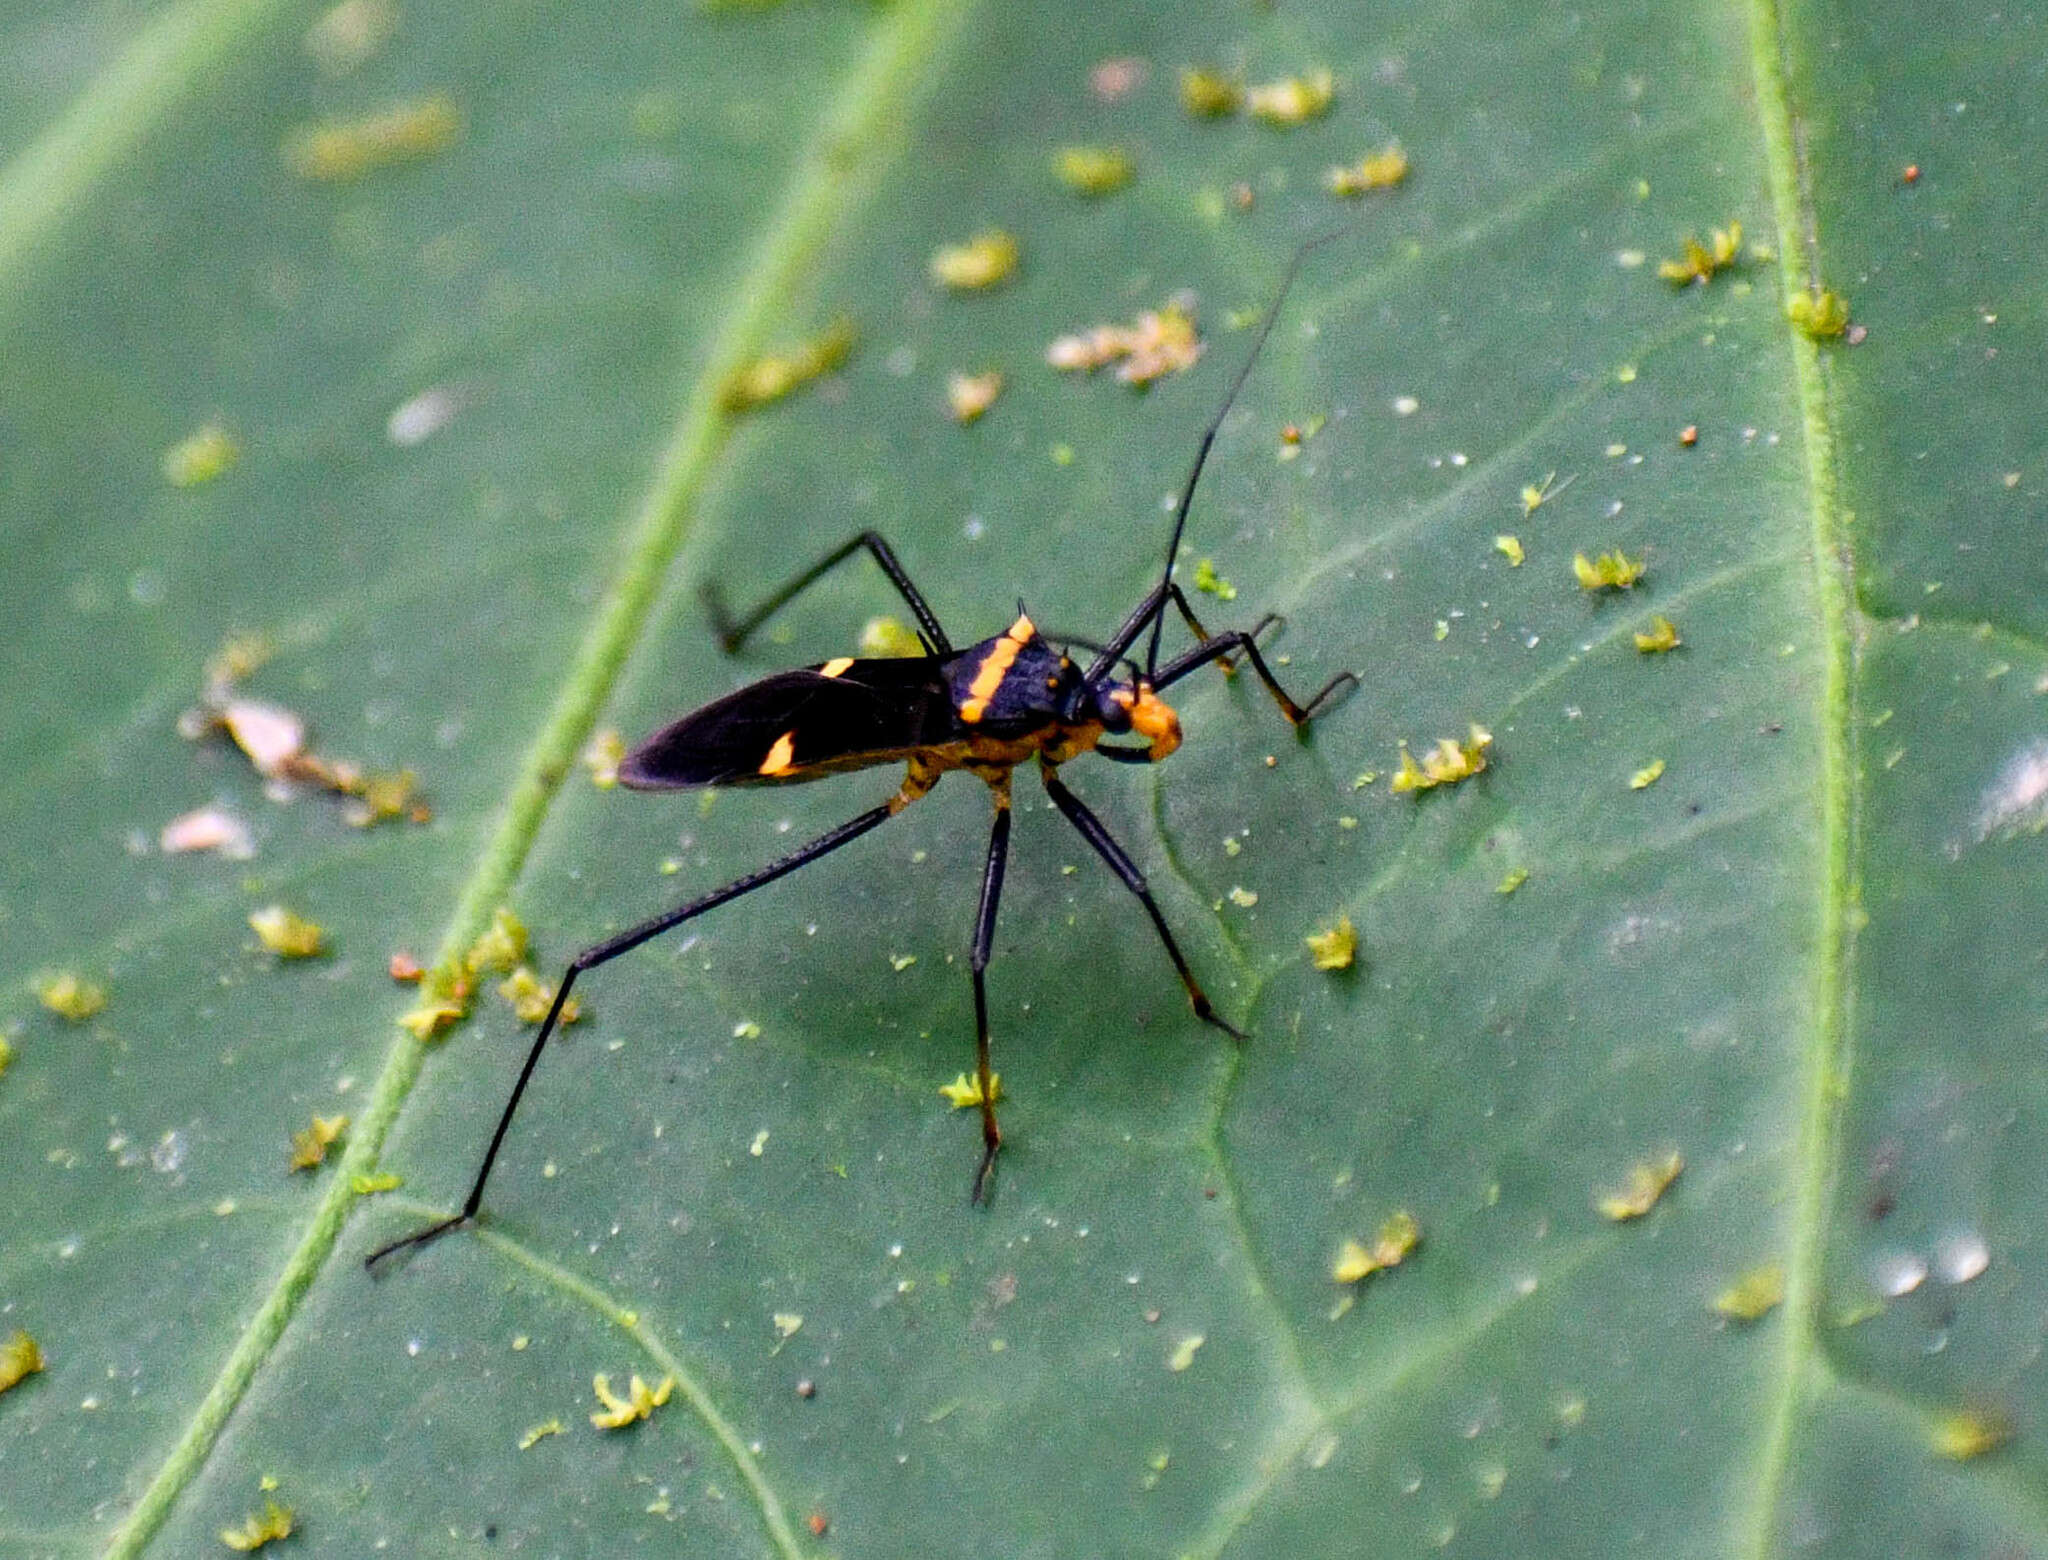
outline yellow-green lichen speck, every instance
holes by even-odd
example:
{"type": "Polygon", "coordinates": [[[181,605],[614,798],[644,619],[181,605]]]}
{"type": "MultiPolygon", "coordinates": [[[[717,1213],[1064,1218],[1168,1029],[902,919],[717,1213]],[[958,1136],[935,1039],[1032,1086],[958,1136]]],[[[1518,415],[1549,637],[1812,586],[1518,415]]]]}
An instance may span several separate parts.
{"type": "Polygon", "coordinates": [[[263,1512],[248,1514],[239,1526],[222,1529],[219,1534],[221,1542],[231,1549],[241,1552],[252,1552],[290,1536],[294,1529],[294,1512],[273,1500],[266,1500],[263,1512]]]}
{"type": "Polygon", "coordinates": [[[1742,228],[1740,222],[1731,222],[1726,228],[1713,230],[1706,241],[1689,236],[1684,240],[1682,257],[1661,262],[1657,271],[1660,278],[1677,286],[1708,283],[1716,273],[1732,266],[1739,257],[1742,240],[1742,228]]]}
{"type": "Polygon", "coordinates": [[[235,465],[240,455],[240,446],[225,429],[216,424],[208,424],[166,450],[160,463],[163,478],[174,487],[191,488],[203,485],[222,475],[235,465]]]}
{"type": "Polygon", "coordinates": [[[627,751],[623,736],[616,728],[606,727],[594,732],[579,758],[591,775],[593,785],[599,789],[608,790],[617,786],[619,767],[627,751]]]}
{"type": "Polygon", "coordinates": [[[319,956],[324,950],[323,930],[318,924],[279,904],[273,904],[250,914],[246,920],[265,949],[283,959],[299,959],[319,956]]]}
{"type": "Polygon", "coordinates": [[[510,972],[521,963],[527,950],[528,932],[522,920],[509,907],[501,906],[494,911],[491,924],[471,945],[464,955],[464,967],[472,976],[487,971],[503,974],[510,972]]]}
{"type": "Polygon", "coordinates": [[[1322,413],[1309,417],[1303,425],[1288,424],[1282,427],[1277,458],[1282,462],[1292,461],[1300,456],[1305,442],[1315,437],[1326,424],[1327,419],[1322,413]]]}
{"type": "Polygon", "coordinates": [[[1019,266],[1020,248],[1015,237],[1002,229],[989,229],[962,243],[942,246],[931,257],[928,268],[932,280],[943,287],[957,291],[973,291],[991,288],[1011,278],[1019,266]]]}
{"type": "Polygon", "coordinates": [[[2011,1418],[2000,1410],[1973,1408],[1943,1414],[1933,1426],[1930,1438],[1931,1448],[1937,1456],[1949,1461],[1970,1461],[2000,1449],[2013,1439],[2014,1427],[2011,1418]]]}
{"type": "Polygon", "coordinates": [[[450,98],[436,95],[357,119],[327,122],[300,130],[287,141],[285,159],[300,177],[317,182],[350,182],[376,170],[430,158],[450,148],[461,135],[462,117],[450,98]]]}
{"type": "Polygon", "coordinates": [[[1244,91],[1243,107],[1247,115],[1269,125],[1284,128],[1300,125],[1325,114],[1334,102],[1334,76],[1328,69],[1321,69],[1303,76],[1289,77],[1249,87],[1244,91]]]}
{"type": "Polygon", "coordinates": [[[1353,1240],[1346,1240],[1332,1264],[1332,1278],[1341,1283],[1358,1283],[1378,1272],[1400,1265],[1420,1244],[1420,1225],[1411,1213],[1404,1210],[1390,1215],[1382,1224],[1369,1245],[1353,1240]]]}
{"type": "Polygon", "coordinates": [[[1597,558],[1589,558],[1583,551],[1574,555],[1573,568],[1576,581],[1582,589],[1588,591],[1630,589],[1646,575],[1646,561],[1630,558],[1619,549],[1599,554],[1597,558]]]}
{"type": "MultiPolygon", "coordinates": [[[[511,1005],[519,1022],[531,1025],[542,1023],[556,999],[557,987],[541,981],[531,967],[521,964],[497,987],[499,995],[511,1005]]],[[[574,1024],[581,1016],[580,1000],[570,997],[564,1002],[557,1020],[562,1025],[574,1024]]]]}
{"type": "Polygon", "coordinates": [[[1168,1359],[1168,1369],[1176,1373],[1184,1372],[1191,1367],[1198,1352],[1207,1341],[1204,1334],[1190,1334],[1181,1337],[1168,1359]]]}
{"type": "Polygon", "coordinates": [[[1063,184],[1083,195],[1098,197],[1112,193],[1126,186],[1135,175],[1135,163],[1124,147],[1072,145],[1061,148],[1054,156],[1054,172],[1063,184]]]}
{"type": "Polygon", "coordinates": [[[1528,880],[1529,872],[1526,867],[1518,866],[1509,870],[1496,886],[1495,892],[1503,896],[1512,895],[1528,880]]]}
{"type": "MultiPolygon", "coordinates": [[[[1203,352],[1193,315],[1172,299],[1158,310],[1143,312],[1130,326],[1104,325],[1057,338],[1046,350],[1046,360],[1053,368],[1069,372],[1089,372],[1116,361],[1118,380],[1142,388],[1166,374],[1191,368],[1203,352]]],[[[1055,446],[1055,463],[1071,464],[1071,451],[1062,459],[1063,446],[1055,446]]]]}
{"type": "Polygon", "coordinates": [[[1717,1313],[1732,1320],[1747,1323],[1758,1321],[1783,1302],[1785,1287],[1785,1278],[1782,1264],[1768,1263],[1745,1272],[1715,1297],[1714,1308],[1717,1313]]]}
{"type": "Polygon", "coordinates": [[[1221,118],[1236,113],[1243,101],[1244,89],[1236,78],[1211,69],[1189,66],[1181,70],[1179,81],[1181,103],[1186,113],[1197,118],[1221,118]]]}
{"type": "Polygon", "coordinates": [[[49,972],[37,978],[35,987],[38,1000],[45,1009],[70,1022],[77,1023],[86,1021],[104,1009],[108,1001],[108,991],[104,985],[69,971],[49,972]]]}
{"type": "Polygon", "coordinates": [[[302,41],[306,52],[323,72],[331,76],[344,76],[368,61],[390,40],[398,21],[396,0],[341,0],[327,8],[306,32],[302,41]]]}
{"type": "Polygon", "coordinates": [[[291,1139],[292,1149],[289,1165],[291,1172],[310,1171],[325,1162],[329,1148],[338,1141],[349,1125],[349,1116],[322,1117],[315,1114],[307,1127],[294,1132],[291,1139]]]}
{"type": "Polygon", "coordinates": [[[1817,341],[1838,337],[1845,332],[1850,322],[1850,307],[1846,298],[1830,290],[1822,289],[1813,291],[1802,290],[1793,293],[1788,300],[1786,310],[1788,319],[1807,336],[1817,341]]]}
{"type": "Polygon", "coordinates": [[[1315,969],[1334,973],[1351,968],[1355,960],[1358,941],[1356,929],[1348,915],[1340,915],[1335,925],[1323,932],[1309,934],[1305,939],[1315,969]]]}
{"type": "Polygon", "coordinates": [[[15,1329],[0,1345],[0,1393],[4,1393],[17,1385],[28,1376],[43,1371],[47,1365],[40,1348],[32,1336],[23,1329],[15,1329]]]}
{"type": "Polygon", "coordinates": [[[1526,484],[1520,489],[1519,500],[1525,515],[1532,514],[1546,503],[1571,487],[1576,480],[1576,475],[1567,476],[1561,483],[1557,479],[1557,474],[1554,470],[1547,473],[1540,483],[1526,484]]]}
{"type": "Polygon", "coordinates": [[[396,1190],[403,1186],[403,1178],[395,1173],[382,1172],[371,1174],[356,1174],[350,1178],[351,1191],[358,1196],[376,1195],[396,1190]]]}
{"type": "Polygon", "coordinates": [[[1658,758],[1633,773],[1629,781],[1630,788],[1634,790],[1642,790],[1653,784],[1664,774],[1666,766],[1664,759],[1658,758]]]}
{"type": "Polygon", "coordinates": [[[1211,595],[1222,601],[1231,601],[1237,597],[1237,589],[1230,581],[1217,573],[1212,559],[1204,557],[1197,561],[1194,583],[1197,590],[1211,595]]]}
{"type": "Polygon", "coordinates": [[[1683,1156],[1673,1152],[1658,1159],[1640,1161],[1630,1167],[1623,1187],[1618,1191],[1603,1194],[1596,1199],[1596,1206],[1602,1215],[1612,1221],[1623,1222],[1641,1218],[1651,1210],[1684,1170],[1683,1156]]]}
{"type": "Polygon", "coordinates": [[[1646,632],[1637,632],[1633,635],[1635,647],[1640,653],[1651,654],[1665,653],[1680,647],[1682,641],[1674,625],[1663,615],[1653,617],[1650,629],[1646,632]]]}
{"type": "Polygon", "coordinates": [[[842,366],[852,354],[859,333],[850,319],[840,318],[820,334],[783,353],[763,355],[738,366],[727,375],[719,390],[719,408],[730,416],[744,414],[787,397],[806,384],[842,366]]]}
{"type": "Polygon", "coordinates": [[[1326,188],[1333,194],[1343,197],[1355,197],[1396,188],[1407,179],[1411,162],[1399,144],[1391,144],[1378,151],[1365,156],[1356,164],[1331,167],[1325,175],[1326,188]]]}
{"type": "Polygon", "coordinates": [[[1446,737],[1425,752],[1419,765],[1405,744],[1401,747],[1399,764],[1390,778],[1390,788],[1395,793],[1418,793],[1444,785],[1458,783],[1488,768],[1487,750],[1493,742],[1492,733],[1474,723],[1465,742],[1446,737]]]}
{"type": "Polygon", "coordinates": [[[623,1428],[637,1421],[650,1417],[654,1409],[667,1403],[676,1383],[672,1376],[664,1377],[658,1386],[651,1388],[638,1373],[631,1375],[626,1395],[615,1394],[605,1373],[597,1373],[593,1379],[593,1390],[603,1407],[590,1415],[591,1423],[597,1428],[610,1430],[623,1428]]]}
{"type": "Polygon", "coordinates": [[[861,631],[857,647],[862,656],[872,658],[921,657],[927,652],[914,630],[899,620],[885,615],[868,619],[861,631]]]}
{"type": "MultiPolygon", "coordinates": [[[[962,1071],[952,1083],[941,1085],[938,1091],[956,1109],[978,1106],[983,1102],[983,1097],[978,1077],[962,1071]]],[[[1004,1098],[1000,1072],[992,1072],[990,1078],[992,1102],[999,1102],[1004,1098]]]]}
{"type": "Polygon", "coordinates": [[[1495,537],[1493,547],[1507,559],[1510,567],[1520,567],[1525,560],[1525,549],[1519,538],[1511,534],[1502,534],[1495,537]]]}
{"type": "Polygon", "coordinates": [[[467,1015],[467,1008],[458,1001],[435,999],[422,1002],[400,1015],[397,1022],[418,1040],[425,1042],[435,1038],[467,1015]]]}
{"type": "Polygon", "coordinates": [[[965,425],[979,420],[999,396],[1004,386],[1004,375],[998,370],[989,370],[980,374],[950,373],[947,383],[947,399],[949,412],[955,421],[965,425]]]}

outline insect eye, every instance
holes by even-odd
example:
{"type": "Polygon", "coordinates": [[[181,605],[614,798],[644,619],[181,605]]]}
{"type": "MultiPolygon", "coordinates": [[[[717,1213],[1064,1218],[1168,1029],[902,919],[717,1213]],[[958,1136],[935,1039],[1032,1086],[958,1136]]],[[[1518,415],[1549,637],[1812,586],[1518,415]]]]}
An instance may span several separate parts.
{"type": "Polygon", "coordinates": [[[1118,734],[1131,730],[1130,701],[1127,690],[1104,689],[1098,692],[1096,700],[1097,715],[1107,732],[1118,734]]]}

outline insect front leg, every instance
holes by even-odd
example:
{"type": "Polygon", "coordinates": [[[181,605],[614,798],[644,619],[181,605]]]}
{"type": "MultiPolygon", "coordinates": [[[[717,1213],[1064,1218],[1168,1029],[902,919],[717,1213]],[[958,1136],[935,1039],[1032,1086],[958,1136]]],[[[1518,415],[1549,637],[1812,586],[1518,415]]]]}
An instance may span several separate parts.
{"type": "Polygon", "coordinates": [[[1209,637],[1198,647],[1160,668],[1153,687],[1160,692],[1207,663],[1242,652],[1285,716],[1297,727],[1304,726],[1326,710],[1339,694],[1357,686],[1361,682],[1357,673],[1346,671],[1335,676],[1304,705],[1296,702],[1282,687],[1258,649],[1254,635],[1273,620],[1270,616],[1251,631],[1231,630],[1209,637]]]}

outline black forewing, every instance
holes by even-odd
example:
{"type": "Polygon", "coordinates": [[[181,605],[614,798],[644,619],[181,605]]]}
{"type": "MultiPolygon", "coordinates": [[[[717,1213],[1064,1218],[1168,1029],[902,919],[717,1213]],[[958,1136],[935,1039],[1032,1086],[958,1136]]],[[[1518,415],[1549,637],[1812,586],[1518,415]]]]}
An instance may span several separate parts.
{"type": "Polygon", "coordinates": [[[855,659],[833,678],[816,668],[776,674],[714,701],[641,742],[620,764],[619,780],[631,788],[655,789],[796,782],[900,758],[913,749],[950,739],[957,725],[938,658],[855,659]],[[789,752],[777,756],[777,743],[789,736],[789,752]],[[762,774],[763,764],[779,758],[775,773],[762,774]]]}

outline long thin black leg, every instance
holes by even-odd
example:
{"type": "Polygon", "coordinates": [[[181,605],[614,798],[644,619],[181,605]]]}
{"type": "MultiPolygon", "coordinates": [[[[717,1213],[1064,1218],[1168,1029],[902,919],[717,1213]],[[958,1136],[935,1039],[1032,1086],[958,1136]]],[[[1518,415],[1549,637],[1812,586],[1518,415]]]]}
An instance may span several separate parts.
{"type": "Polygon", "coordinates": [[[543,1049],[553,1033],[577,977],[699,915],[803,867],[872,830],[902,809],[899,799],[892,799],[815,839],[794,852],[707,895],[651,919],[577,954],[567,969],[552,1004],[517,1077],[460,1213],[379,1248],[365,1260],[368,1268],[402,1250],[422,1245],[476,1217],[487,1180],[543,1049]]]}
{"type": "Polygon", "coordinates": [[[753,610],[736,620],[729,614],[714,584],[706,583],[702,593],[724,651],[734,654],[763,622],[842,561],[865,547],[917,618],[924,637],[935,654],[946,655],[952,652],[951,643],[933,612],[885,540],[877,533],[870,530],[858,533],[781,587],[753,610]]]}
{"type": "Polygon", "coordinates": [[[1154,687],[1162,691],[1207,663],[1241,651],[1286,717],[1297,727],[1307,724],[1327,708],[1336,695],[1358,685],[1360,680],[1356,672],[1339,673],[1305,704],[1299,704],[1284,690],[1259,651],[1254,636],[1260,629],[1250,631],[1234,630],[1219,633],[1159,670],[1154,687]]]}
{"type": "Polygon", "coordinates": [[[991,1066],[985,972],[990,960],[1000,895],[1005,872],[1012,813],[1009,777],[1007,773],[995,789],[996,814],[990,839],[970,960],[977,1030],[977,1077],[980,1090],[984,1151],[972,1185],[971,1204],[980,1204],[1002,1140],[994,1109],[994,1082],[991,1066]]]}
{"type": "MultiPolygon", "coordinates": [[[[1168,601],[1175,605],[1199,642],[1206,642],[1211,636],[1198,619],[1180,586],[1170,580],[1154,588],[1128,616],[1102,648],[1088,670],[1086,680],[1092,684],[1099,681],[1125,653],[1168,601]]],[[[1227,672],[1232,669],[1226,659],[1222,668],[1227,672]]]]}
{"type": "Polygon", "coordinates": [[[1247,1036],[1218,1015],[1197,981],[1152,896],[1141,871],[1093,813],[1075,796],[1049,767],[1042,767],[1041,774],[1045,789],[1059,810],[1105,861],[1143,905],[1186,990],[1196,1016],[1243,1042],[1247,1036]]]}

